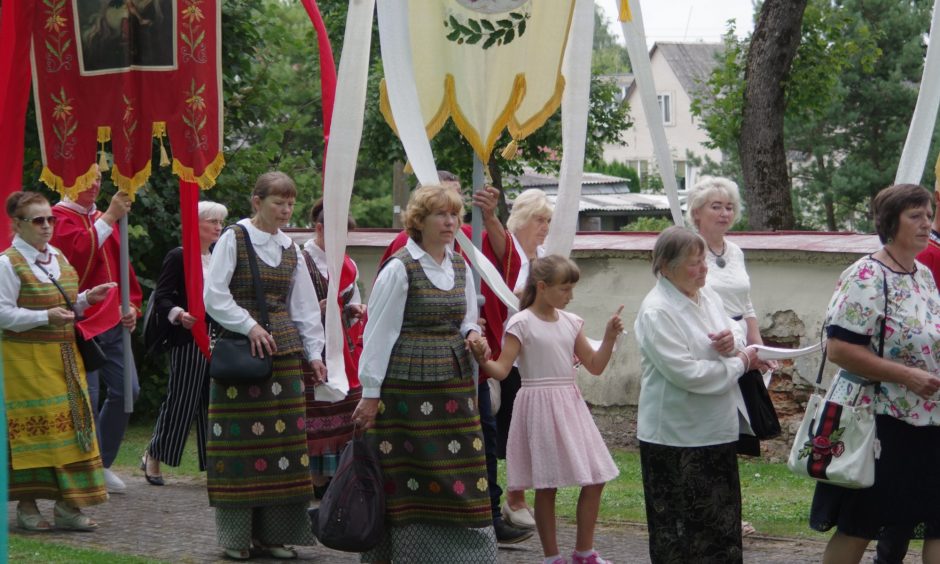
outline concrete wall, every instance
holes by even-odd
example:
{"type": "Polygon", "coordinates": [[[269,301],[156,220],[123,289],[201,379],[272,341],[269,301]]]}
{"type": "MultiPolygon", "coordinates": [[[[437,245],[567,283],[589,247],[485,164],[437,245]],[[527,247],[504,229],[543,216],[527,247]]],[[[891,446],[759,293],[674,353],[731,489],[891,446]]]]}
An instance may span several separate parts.
{"type": "MultiPolygon", "coordinates": [[[[582,270],[582,277],[575,290],[575,297],[568,309],[585,318],[587,337],[601,338],[607,320],[620,304],[625,305],[622,316],[630,335],[622,338],[605,373],[597,378],[582,369],[578,382],[588,403],[600,406],[636,405],[639,392],[639,360],[633,325],[640,302],[656,282],[650,271],[650,250],[654,235],[611,236],[628,244],[599,243],[593,247],[622,247],[587,249],[576,243],[573,256],[582,270]]],[[[867,239],[860,245],[856,242],[840,242],[847,237],[832,235],[844,249],[820,252],[786,249],[751,248],[739,241],[745,252],[752,288],[752,300],[757,311],[762,333],[768,343],[792,348],[808,346],[818,341],[827,305],[840,273],[863,253],[875,250],[878,246],[867,239]]],[[[364,300],[368,295],[384,246],[377,246],[370,244],[349,247],[348,252],[360,266],[364,300]]],[[[781,369],[778,373],[797,382],[801,378],[807,382],[815,379],[820,355],[811,355],[781,369]]],[[[794,244],[798,247],[807,247],[811,244],[801,240],[794,244]]],[[[814,242],[825,236],[813,235],[814,242]]],[[[751,247],[768,246],[758,242],[751,247]]],[[[764,240],[750,235],[750,240],[764,240]]]]}

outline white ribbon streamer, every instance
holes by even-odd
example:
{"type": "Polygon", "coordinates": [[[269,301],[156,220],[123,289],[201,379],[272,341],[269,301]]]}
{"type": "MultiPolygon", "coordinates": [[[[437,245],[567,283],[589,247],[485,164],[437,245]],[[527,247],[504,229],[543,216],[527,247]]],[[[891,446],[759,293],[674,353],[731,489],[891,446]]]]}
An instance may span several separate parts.
{"type": "Polygon", "coordinates": [[[329,279],[326,312],[326,362],[328,373],[327,383],[315,387],[315,400],[320,401],[339,401],[346,397],[349,387],[342,348],[345,344],[338,302],[339,285],[347,240],[347,221],[363,125],[371,43],[371,34],[375,0],[350,0],[337,81],[336,98],[331,124],[331,137],[325,165],[324,188],[324,207],[328,212],[324,217],[324,233],[329,279]]]}
{"type": "Polygon", "coordinates": [[[933,31],[940,31],[940,0],[935,0],[931,25],[931,32],[917,101],[895,178],[895,184],[908,183],[918,185],[921,181],[936,121],[938,106],[940,106],[940,36],[933,38],[933,31]]]}
{"type": "Polygon", "coordinates": [[[793,359],[817,353],[821,350],[821,344],[817,343],[809,347],[794,349],[771,347],[760,345],[751,345],[757,352],[758,358],[765,361],[778,360],[793,359]]]}
{"type": "Polygon", "coordinates": [[[641,102],[650,131],[656,159],[669,202],[673,220],[676,225],[683,226],[684,222],[678,196],[678,188],[675,176],[673,163],[658,102],[646,41],[639,0],[629,0],[629,5],[632,16],[632,21],[621,22],[627,50],[639,90],[641,102]]]}
{"type": "Polygon", "coordinates": [[[594,25],[594,0],[577,0],[574,10],[562,67],[566,82],[561,104],[562,120],[562,144],[563,152],[555,210],[545,245],[548,254],[570,255],[577,227],[579,206],[581,195],[590,93],[591,69],[593,42],[587,39],[593,37],[594,25]]]}

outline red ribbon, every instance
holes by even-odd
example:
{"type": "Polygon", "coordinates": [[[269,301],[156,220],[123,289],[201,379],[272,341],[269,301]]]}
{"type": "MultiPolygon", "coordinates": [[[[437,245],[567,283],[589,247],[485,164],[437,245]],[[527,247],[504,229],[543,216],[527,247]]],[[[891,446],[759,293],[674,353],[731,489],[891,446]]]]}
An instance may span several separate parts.
{"type": "MultiPolygon", "coordinates": [[[[7,0],[2,3],[2,15],[0,19],[0,129],[3,133],[0,137],[0,196],[4,201],[9,194],[21,189],[23,171],[25,124],[30,87],[29,46],[35,8],[30,7],[32,3],[21,0],[7,0]]],[[[0,236],[4,247],[9,243],[11,232],[6,214],[0,214],[0,236]]]]}
{"type": "Polygon", "coordinates": [[[315,0],[301,0],[317,33],[319,54],[322,109],[323,117],[324,143],[323,166],[325,179],[325,167],[336,88],[337,78],[334,59],[330,42],[325,25],[315,0]]]}
{"type": "Polygon", "coordinates": [[[205,318],[205,307],[203,299],[203,276],[201,252],[201,243],[199,233],[198,205],[200,189],[196,183],[184,181],[180,179],[180,203],[182,230],[183,262],[184,278],[188,307],[188,313],[197,319],[191,330],[194,341],[206,358],[210,358],[210,354],[208,334],[205,318]]]}

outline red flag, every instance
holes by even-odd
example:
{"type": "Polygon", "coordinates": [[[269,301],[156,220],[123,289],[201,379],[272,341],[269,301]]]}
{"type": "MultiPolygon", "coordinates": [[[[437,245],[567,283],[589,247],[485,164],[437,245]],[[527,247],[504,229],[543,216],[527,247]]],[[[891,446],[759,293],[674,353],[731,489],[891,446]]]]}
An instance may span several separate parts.
{"type": "Polygon", "coordinates": [[[320,69],[321,73],[321,92],[324,138],[323,170],[325,178],[325,168],[336,87],[337,77],[331,45],[323,20],[315,0],[301,0],[317,32],[320,69]]]}
{"type": "Polygon", "coordinates": [[[32,4],[35,15],[32,28],[33,79],[44,166],[41,179],[59,192],[73,197],[89,186],[95,175],[96,147],[110,140],[113,157],[112,181],[131,195],[148,180],[151,169],[151,138],[167,135],[172,144],[173,170],[180,178],[206,188],[212,186],[224,163],[222,152],[222,117],[219,26],[220,14],[218,0],[154,0],[92,1],[46,0],[32,4]]]}

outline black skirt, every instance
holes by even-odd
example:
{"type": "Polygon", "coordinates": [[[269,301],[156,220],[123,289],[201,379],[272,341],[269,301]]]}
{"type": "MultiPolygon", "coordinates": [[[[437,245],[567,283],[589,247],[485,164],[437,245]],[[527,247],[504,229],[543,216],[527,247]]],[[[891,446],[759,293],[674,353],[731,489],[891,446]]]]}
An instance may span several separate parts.
{"type": "Polygon", "coordinates": [[[641,463],[649,534],[650,556],[653,564],[699,563],[704,564],[733,564],[742,562],[741,509],[741,495],[735,443],[701,447],[676,447],[653,444],[640,441],[641,463]]]}
{"type": "Polygon", "coordinates": [[[818,531],[827,531],[834,527],[843,534],[866,539],[878,539],[885,535],[885,528],[912,530],[912,538],[940,539],[940,426],[914,426],[887,415],[876,415],[876,430],[881,452],[875,463],[875,482],[872,487],[863,489],[850,489],[817,482],[811,509],[810,527],[818,531]]]}

